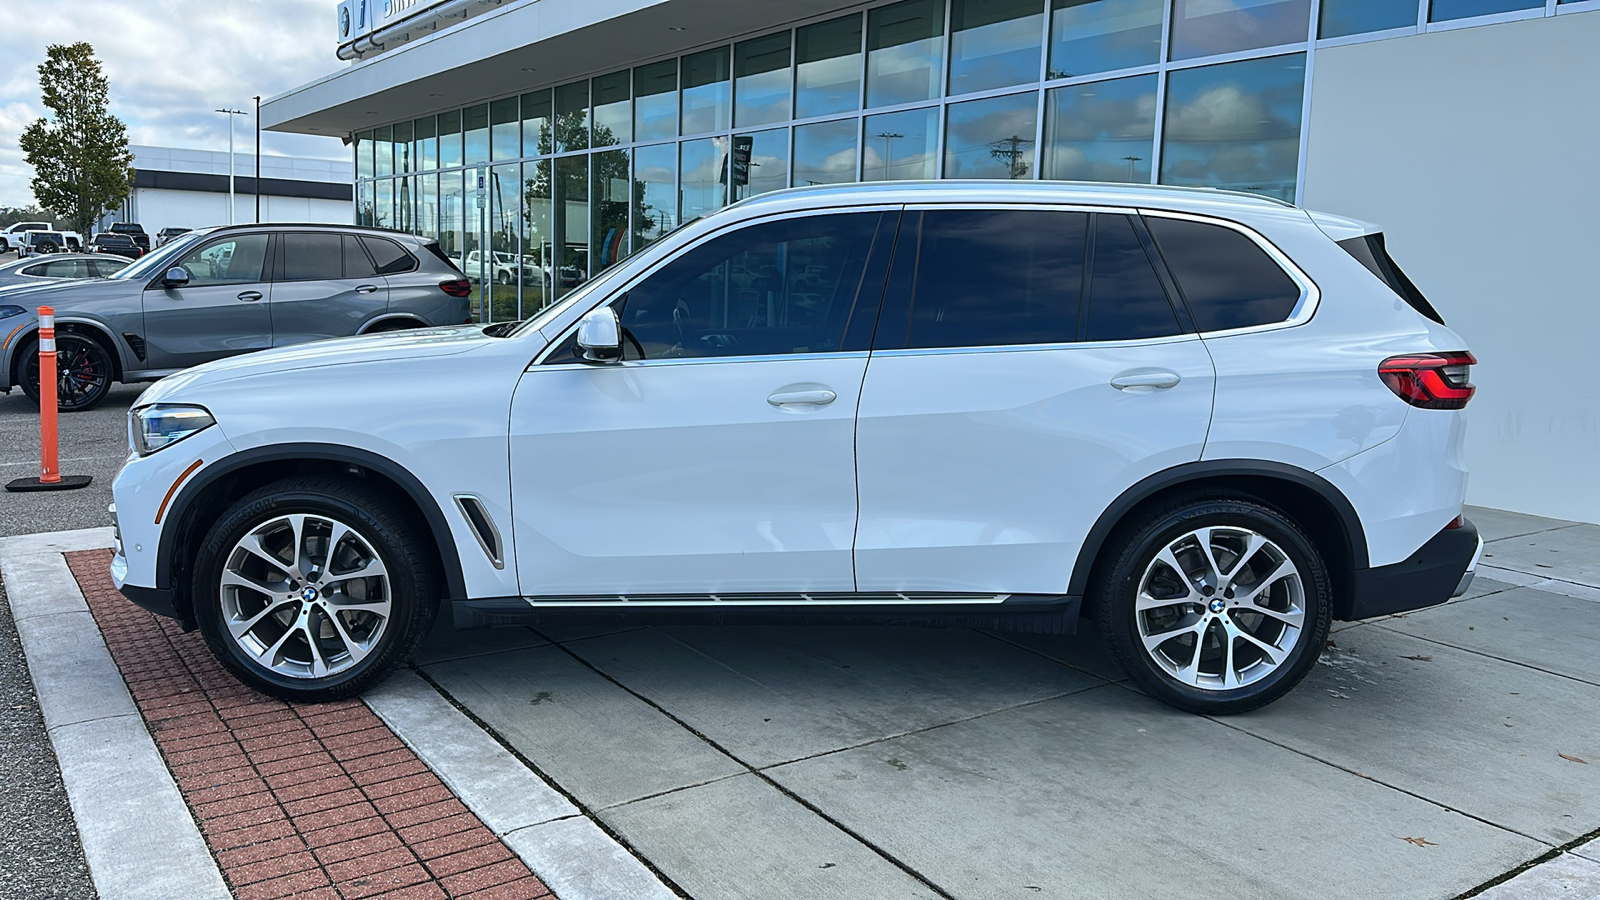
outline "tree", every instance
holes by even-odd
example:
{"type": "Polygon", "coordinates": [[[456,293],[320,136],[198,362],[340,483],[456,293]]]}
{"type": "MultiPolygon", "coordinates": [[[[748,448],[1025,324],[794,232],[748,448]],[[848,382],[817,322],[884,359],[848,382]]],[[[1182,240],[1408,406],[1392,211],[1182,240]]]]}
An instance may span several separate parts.
{"type": "Polygon", "coordinates": [[[47,47],[47,61],[38,67],[44,105],[55,114],[53,123],[42,118],[27,126],[19,143],[35,173],[32,185],[35,197],[44,208],[55,210],[77,231],[86,234],[105,212],[119,206],[129,195],[132,160],[124,124],[108,112],[108,81],[89,43],[82,42],[47,47]]]}
{"type": "Polygon", "coordinates": [[[0,230],[21,222],[49,222],[54,227],[64,225],[53,213],[42,209],[35,205],[23,207],[0,207],[0,230]]]}

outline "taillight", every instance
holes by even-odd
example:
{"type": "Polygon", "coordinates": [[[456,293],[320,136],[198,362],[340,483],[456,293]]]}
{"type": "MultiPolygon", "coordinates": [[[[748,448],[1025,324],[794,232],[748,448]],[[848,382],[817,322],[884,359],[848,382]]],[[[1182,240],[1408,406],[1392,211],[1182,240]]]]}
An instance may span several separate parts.
{"type": "Polygon", "coordinates": [[[446,280],[439,284],[440,289],[447,294],[453,297],[462,298],[469,297],[471,293],[471,284],[467,279],[446,280]]]}
{"type": "Polygon", "coordinates": [[[1427,409],[1463,409],[1476,391],[1470,380],[1470,367],[1477,362],[1470,352],[1459,351],[1446,353],[1425,353],[1391,357],[1383,361],[1378,368],[1379,377],[1399,397],[1414,406],[1427,409]]]}

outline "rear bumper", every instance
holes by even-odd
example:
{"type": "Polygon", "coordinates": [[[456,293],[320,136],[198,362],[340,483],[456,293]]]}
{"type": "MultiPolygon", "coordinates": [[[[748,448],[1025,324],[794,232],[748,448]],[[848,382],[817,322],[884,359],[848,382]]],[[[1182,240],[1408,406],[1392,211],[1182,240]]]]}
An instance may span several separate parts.
{"type": "Polygon", "coordinates": [[[1460,528],[1441,531],[1405,560],[1399,563],[1355,571],[1350,607],[1334,617],[1344,620],[1354,620],[1398,613],[1441,604],[1454,597],[1464,594],[1470,585],[1484,545],[1475,526],[1468,520],[1460,528]]]}

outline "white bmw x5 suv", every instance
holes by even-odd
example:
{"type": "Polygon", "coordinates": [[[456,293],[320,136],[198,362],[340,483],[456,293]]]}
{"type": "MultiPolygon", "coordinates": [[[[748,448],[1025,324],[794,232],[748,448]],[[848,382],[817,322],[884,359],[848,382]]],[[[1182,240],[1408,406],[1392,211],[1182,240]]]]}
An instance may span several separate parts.
{"type": "Polygon", "coordinates": [[[705,620],[886,621],[1069,633],[1088,616],[1132,679],[1151,695],[1182,709],[1219,714],[1256,708],[1286,693],[1315,664],[1332,619],[1357,619],[1439,604],[1467,588],[1482,545],[1463,517],[1462,417],[1472,356],[1391,260],[1375,227],[1254,197],[1215,191],[1053,183],[929,182],[795,189],[754,198],[684,225],[521,325],[447,328],[320,342],[201,365],[151,386],[130,413],[132,454],[115,482],[115,584],[135,603],[198,628],[220,660],[252,686],[287,699],[326,700],[360,692],[409,655],[445,604],[461,628],[591,615],[705,620]]]}

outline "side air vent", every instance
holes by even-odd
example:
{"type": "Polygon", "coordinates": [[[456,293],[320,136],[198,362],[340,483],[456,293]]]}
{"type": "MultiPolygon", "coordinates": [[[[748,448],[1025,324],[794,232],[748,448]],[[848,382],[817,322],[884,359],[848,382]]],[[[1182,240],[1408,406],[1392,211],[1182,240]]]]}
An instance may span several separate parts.
{"type": "Polygon", "coordinates": [[[146,357],[146,341],[142,336],[131,333],[123,333],[123,336],[137,358],[141,362],[145,361],[146,357]]]}
{"type": "Polygon", "coordinates": [[[458,507],[471,527],[480,545],[496,569],[504,569],[503,543],[500,534],[479,498],[469,494],[457,494],[453,496],[458,507]]]}

